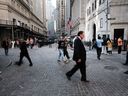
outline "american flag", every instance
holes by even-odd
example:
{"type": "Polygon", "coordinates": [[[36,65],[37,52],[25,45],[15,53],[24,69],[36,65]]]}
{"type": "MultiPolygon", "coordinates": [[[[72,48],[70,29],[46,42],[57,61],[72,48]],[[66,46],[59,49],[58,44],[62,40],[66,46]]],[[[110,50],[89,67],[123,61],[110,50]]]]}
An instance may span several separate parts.
{"type": "Polygon", "coordinates": [[[67,23],[67,30],[70,30],[71,29],[73,24],[72,23],[71,19],[70,17],[67,23]]]}

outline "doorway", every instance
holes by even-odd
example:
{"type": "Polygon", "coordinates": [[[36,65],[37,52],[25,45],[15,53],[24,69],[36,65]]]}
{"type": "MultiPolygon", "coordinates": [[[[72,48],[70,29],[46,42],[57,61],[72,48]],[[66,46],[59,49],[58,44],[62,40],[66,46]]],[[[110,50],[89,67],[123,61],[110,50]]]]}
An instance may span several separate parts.
{"type": "Polygon", "coordinates": [[[117,45],[117,41],[119,37],[121,37],[123,41],[124,37],[124,29],[114,29],[114,44],[117,45]]]}
{"type": "Polygon", "coordinates": [[[93,39],[96,40],[96,24],[93,24],[93,39]]]}

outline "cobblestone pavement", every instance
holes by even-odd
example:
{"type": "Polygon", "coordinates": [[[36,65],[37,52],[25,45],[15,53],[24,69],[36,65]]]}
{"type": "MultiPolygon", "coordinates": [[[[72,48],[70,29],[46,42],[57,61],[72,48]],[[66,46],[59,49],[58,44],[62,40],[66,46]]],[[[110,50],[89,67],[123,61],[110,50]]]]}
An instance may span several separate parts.
{"type": "MultiPolygon", "coordinates": [[[[23,62],[24,64],[20,66],[16,66],[14,63],[19,60],[19,49],[12,49],[10,50],[8,58],[10,58],[13,62],[13,64],[9,67],[1,74],[0,73],[0,78],[2,78],[0,82],[0,96],[128,96],[128,75],[125,75],[123,72],[127,70],[128,68],[127,66],[123,66],[122,63],[124,63],[125,59],[125,52],[119,55],[116,51],[115,53],[114,51],[112,55],[102,55],[101,60],[97,60],[95,50],[91,51],[87,51],[87,77],[90,82],[89,83],[85,83],[80,81],[80,75],[79,71],[74,74],[71,79],[71,81],[68,81],[65,75],[65,73],[71,69],[75,63],[76,62],[70,61],[70,62],[66,64],[62,62],[61,63],[57,63],[57,59],[58,53],[57,49],[55,47],[51,48],[47,46],[40,48],[29,49],[29,52],[34,65],[33,67],[29,67],[29,63],[25,58],[23,62]]],[[[73,51],[69,50],[70,56],[72,56],[72,52],[73,51]]]]}

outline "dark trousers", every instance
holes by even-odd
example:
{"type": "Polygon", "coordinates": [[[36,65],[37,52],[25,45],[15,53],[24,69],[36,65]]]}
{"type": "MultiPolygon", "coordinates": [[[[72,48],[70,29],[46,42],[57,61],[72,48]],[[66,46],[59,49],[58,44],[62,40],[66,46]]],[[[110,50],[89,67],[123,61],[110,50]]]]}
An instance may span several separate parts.
{"type": "Polygon", "coordinates": [[[5,53],[6,57],[8,54],[8,48],[4,48],[5,53]]]}
{"type": "Polygon", "coordinates": [[[118,46],[118,54],[120,54],[122,50],[122,46],[118,46]]]}
{"type": "Polygon", "coordinates": [[[63,49],[64,53],[65,54],[63,55],[67,57],[68,60],[70,58],[68,53],[67,48],[65,48],[63,49]]]}
{"type": "Polygon", "coordinates": [[[102,49],[103,48],[97,48],[97,57],[99,60],[101,55],[102,49]]]}
{"type": "Polygon", "coordinates": [[[23,57],[25,56],[28,60],[31,66],[32,64],[32,62],[28,53],[24,54],[26,53],[20,53],[20,59],[18,64],[21,65],[23,57]]]}
{"type": "Polygon", "coordinates": [[[125,64],[128,64],[128,50],[126,56],[126,60],[125,64]]]}
{"type": "Polygon", "coordinates": [[[69,72],[67,72],[68,77],[69,76],[70,77],[79,69],[80,69],[81,77],[82,75],[81,79],[86,80],[86,68],[85,61],[83,61],[79,63],[77,61],[76,64],[69,72]]]}

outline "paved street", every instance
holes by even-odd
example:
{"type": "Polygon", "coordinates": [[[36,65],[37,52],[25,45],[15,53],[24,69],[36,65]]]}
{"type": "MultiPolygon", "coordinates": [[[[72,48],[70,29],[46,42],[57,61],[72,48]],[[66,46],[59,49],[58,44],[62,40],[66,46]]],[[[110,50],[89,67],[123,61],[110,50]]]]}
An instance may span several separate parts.
{"type": "MultiPolygon", "coordinates": [[[[29,49],[30,56],[34,65],[33,67],[29,67],[29,62],[25,59],[24,58],[23,65],[19,66],[15,65],[15,62],[19,60],[19,49],[11,49],[8,57],[5,57],[11,60],[12,64],[5,69],[3,70],[5,71],[0,74],[0,96],[128,96],[128,75],[124,75],[126,74],[122,73],[128,69],[128,67],[121,64],[125,62],[125,51],[121,54],[116,54],[118,53],[114,51],[112,55],[102,55],[100,61],[96,59],[96,54],[95,50],[89,51],[87,51],[87,77],[90,82],[89,83],[85,83],[80,81],[80,75],[79,71],[72,76],[71,81],[68,81],[65,75],[65,73],[71,69],[75,63],[72,61],[66,64],[62,62],[57,64],[57,60],[58,52],[55,46],[52,48],[47,47],[49,46],[45,46],[41,48],[39,48],[29,49]]],[[[4,57],[4,54],[1,52],[0,58],[4,57]]],[[[71,57],[72,55],[72,50],[69,49],[70,55],[71,57]]]]}

